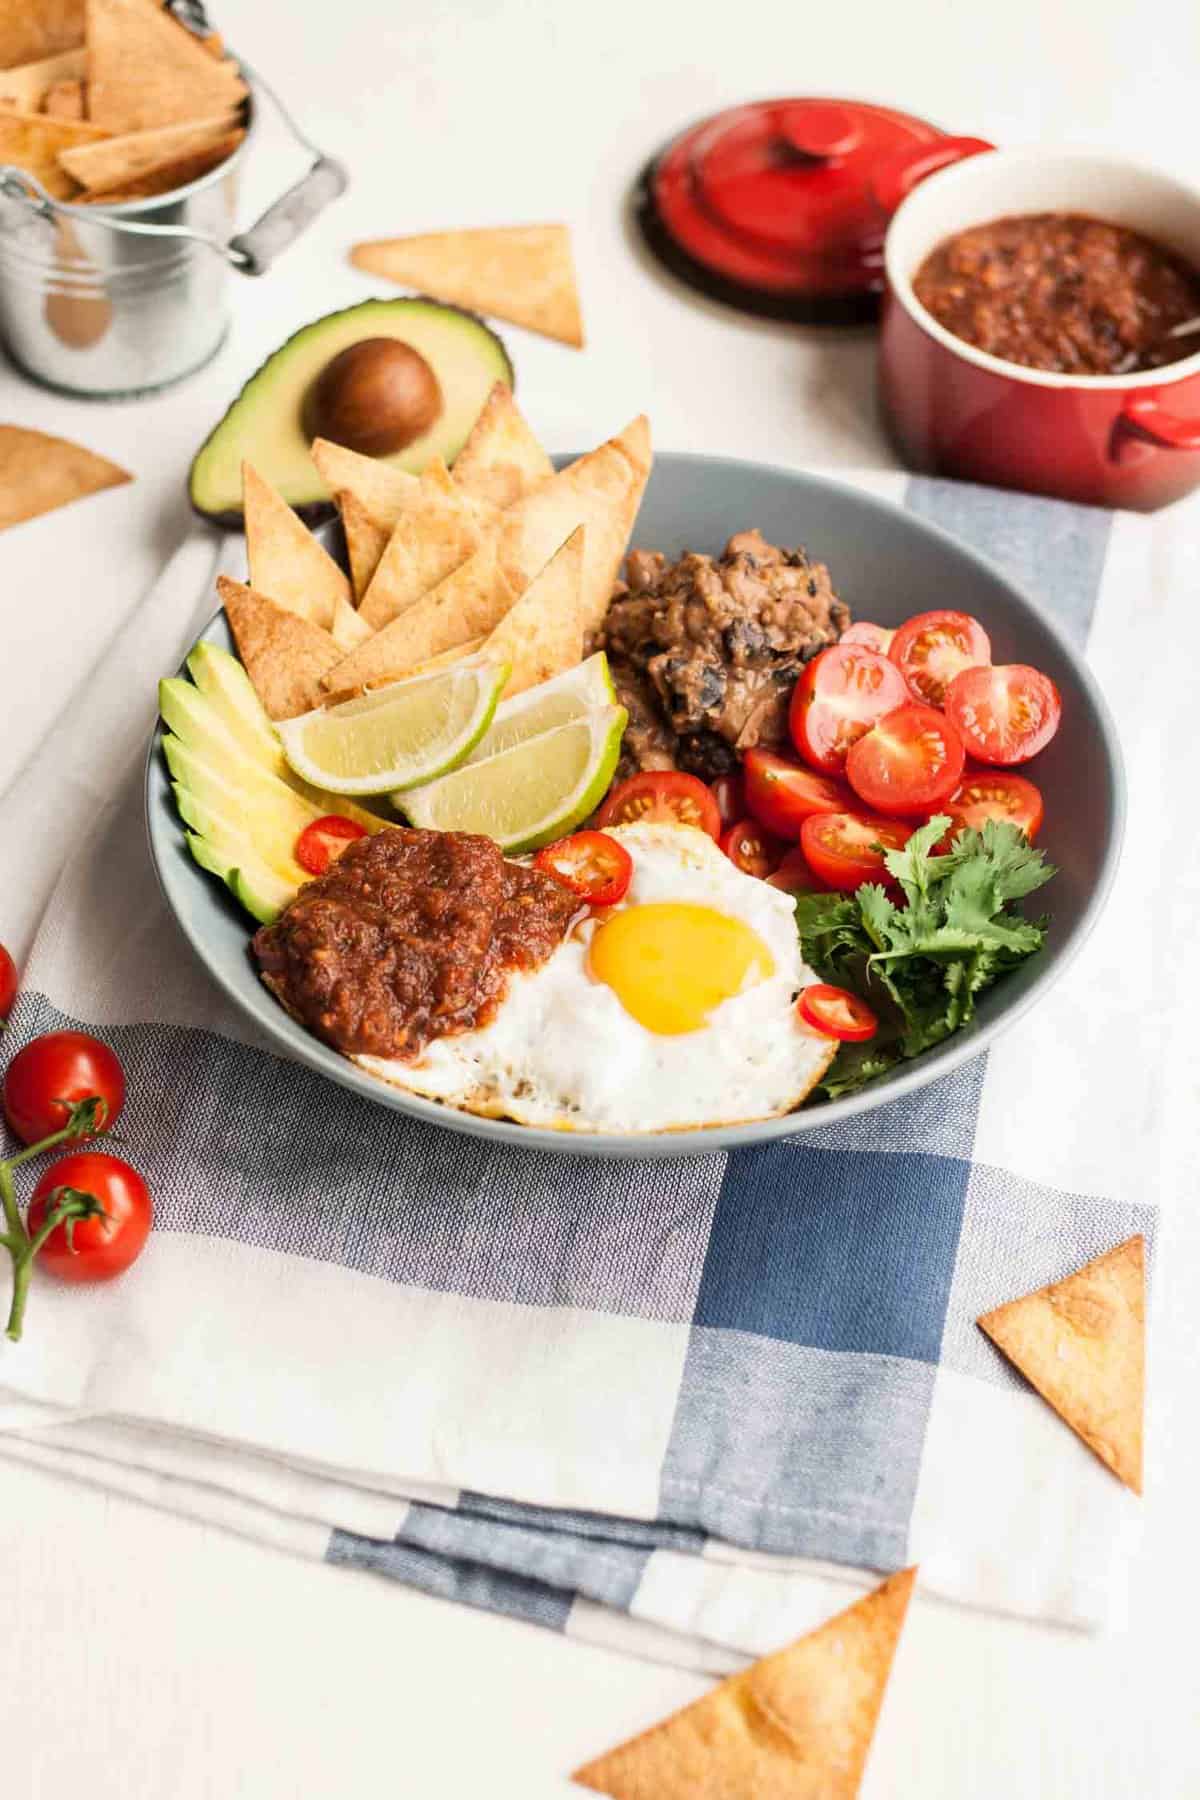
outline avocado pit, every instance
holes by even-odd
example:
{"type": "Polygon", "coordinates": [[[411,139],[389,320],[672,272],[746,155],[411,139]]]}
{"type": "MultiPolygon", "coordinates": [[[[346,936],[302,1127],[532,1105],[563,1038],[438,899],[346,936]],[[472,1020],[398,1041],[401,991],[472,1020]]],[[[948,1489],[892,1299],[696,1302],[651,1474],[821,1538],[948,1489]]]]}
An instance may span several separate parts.
{"type": "Polygon", "coordinates": [[[442,415],[444,403],[441,387],[429,362],[410,345],[396,338],[374,337],[349,345],[327,363],[312,386],[307,411],[310,437],[321,436],[365,456],[387,456],[403,449],[430,430],[442,415]]]}

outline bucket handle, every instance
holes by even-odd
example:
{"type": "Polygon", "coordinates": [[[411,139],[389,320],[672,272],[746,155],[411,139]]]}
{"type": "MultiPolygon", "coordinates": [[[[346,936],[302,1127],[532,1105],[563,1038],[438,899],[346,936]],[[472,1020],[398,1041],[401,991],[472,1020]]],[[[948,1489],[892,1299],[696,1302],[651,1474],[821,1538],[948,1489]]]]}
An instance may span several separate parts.
{"type": "Polygon", "coordinates": [[[33,175],[12,165],[0,165],[0,196],[19,200],[36,213],[52,221],[61,214],[126,235],[191,240],[217,253],[242,273],[254,276],[264,275],[276,258],[303,232],[323,208],[345,191],[349,179],[341,164],[323,154],[307,138],[273,89],[243,62],[239,64],[257,88],[268,96],[295,141],[314,158],[307,172],[281,196],[275,200],[248,230],[226,241],[183,226],[155,225],[105,214],[92,207],[54,199],[33,175]]]}

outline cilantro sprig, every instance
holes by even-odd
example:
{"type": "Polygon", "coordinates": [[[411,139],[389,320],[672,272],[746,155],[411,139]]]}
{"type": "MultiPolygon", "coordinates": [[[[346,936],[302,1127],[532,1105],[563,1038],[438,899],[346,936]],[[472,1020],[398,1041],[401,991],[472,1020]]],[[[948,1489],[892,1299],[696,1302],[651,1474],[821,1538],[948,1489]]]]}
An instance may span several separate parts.
{"type": "Polygon", "coordinates": [[[903,849],[884,852],[887,870],[904,894],[902,906],[879,885],[865,885],[852,894],[807,893],[796,898],[796,917],[805,961],[825,980],[847,988],[867,999],[881,1017],[880,1031],[868,1043],[843,1045],[818,1090],[826,1099],[842,1096],[938,1043],[971,1021],[977,995],[1043,946],[1045,923],[1026,919],[1014,906],[1049,880],[1056,871],[1014,825],[992,821],[960,831],[946,853],[932,853],[952,822],[941,814],[913,833],[903,849]]]}

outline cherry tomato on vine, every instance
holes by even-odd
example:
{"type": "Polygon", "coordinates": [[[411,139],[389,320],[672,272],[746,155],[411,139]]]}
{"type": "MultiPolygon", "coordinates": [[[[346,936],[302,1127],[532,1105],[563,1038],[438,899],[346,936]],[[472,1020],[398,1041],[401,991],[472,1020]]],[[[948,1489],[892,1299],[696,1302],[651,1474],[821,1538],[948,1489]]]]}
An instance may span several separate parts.
{"type": "Polygon", "coordinates": [[[893,660],[861,645],[838,643],[821,652],[807,664],[794,689],[789,709],[789,731],[797,751],[810,766],[826,774],[841,774],[851,745],[885,714],[910,698],[903,674],[893,660]]]}
{"type": "Polygon", "coordinates": [[[982,764],[1007,766],[1028,761],[1049,743],[1057,731],[1061,717],[1061,700],[1056,684],[1038,670],[1023,664],[966,669],[951,682],[945,697],[946,716],[954,722],[970,755],[982,764]]]}
{"type": "Polygon", "coordinates": [[[125,1095],[124,1075],[118,1057],[108,1045],[83,1032],[63,1029],[34,1039],[20,1050],[9,1065],[3,1083],[3,1112],[11,1130],[22,1143],[30,1145],[65,1129],[74,1106],[92,1098],[99,1101],[97,1128],[110,1128],[120,1115],[125,1095]]]}
{"type": "Polygon", "coordinates": [[[748,810],[767,830],[792,841],[798,840],[803,819],[816,813],[848,810],[853,804],[852,795],[843,782],[813,770],[794,759],[763,748],[752,748],[744,756],[745,787],[748,810]]]}
{"type": "Polygon", "coordinates": [[[0,1027],[4,1024],[11,1012],[18,990],[18,975],[14,961],[5,947],[0,944],[0,1027]]]}
{"type": "Polygon", "coordinates": [[[839,891],[852,891],[867,882],[886,883],[889,878],[882,851],[902,849],[913,829],[899,820],[848,813],[815,816],[805,821],[801,833],[801,848],[808,865],[826,887],[839,891]]]}
{"type": "Polygon", "coordinates": [[[103,1210],[102,1215],[81,1218],[56,1226],[38,1253],[37,1263],[64,1281],[82,1283],[109,1279],[123,1272],[135,1261],[145,1244],[152,1225],[152,1206],[146,1183],[138,1172],[123,1160],[102,1152],[84,1150],[62,1158],[45,1169],[34,1190],[27,1217],[27,1230],[35,1238],[54,1206],[56,1195],[64,1189],[93,1196],[103,1210]]]}
{"type": "Polygon", "coordinates": [[[1032,842],[1043,822],[1044,808],[1041,793],[1030,780],[1006,770],[979,769],[967,773],[958,787],[945,803],[944,810],[951,816],[955,833],[967,826],[978,830],[989,820],[1012,823],[1032,842]]]}

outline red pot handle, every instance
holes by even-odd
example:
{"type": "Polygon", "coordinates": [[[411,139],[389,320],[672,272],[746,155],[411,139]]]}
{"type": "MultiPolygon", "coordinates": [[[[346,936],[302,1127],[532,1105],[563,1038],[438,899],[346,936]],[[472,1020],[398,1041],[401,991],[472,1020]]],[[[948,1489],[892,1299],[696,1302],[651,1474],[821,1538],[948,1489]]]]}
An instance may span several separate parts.
{"type": "Polygon", "coordinates": [[[1163,449],[1200,450],[1200,417],[1182,418],[1162,409],[1157,391],[1137,391],[1126,399],[1118,422],[1125,432],[1163,449]]]}
{"type": "Polygon", "coordinates": [[[994,150],[997,146],[978,137],[958,136],[945,138],[932,145],[923,145],[903,151],[883,161],[871,178],[871,187],[876,201],[889,217],[920,181],[944,167],[978,154],[994,150]]]}

